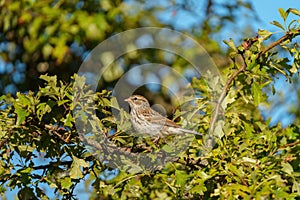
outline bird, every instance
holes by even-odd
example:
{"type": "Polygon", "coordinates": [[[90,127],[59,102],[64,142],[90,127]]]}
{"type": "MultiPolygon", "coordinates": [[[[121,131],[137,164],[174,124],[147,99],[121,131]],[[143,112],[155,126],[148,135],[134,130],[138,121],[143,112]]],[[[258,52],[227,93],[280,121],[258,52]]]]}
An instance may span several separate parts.
{"type": "Polygon", "coordinates": [[[144,134],[148,135],[152,137],[159,137],[171,135],[186,134],[202,135],[195,131],[185,129],[171,120],[163,116],[151,108],[149,103],[147,99],[140,95],[133,95],[123,101],[127,101],[131,109],[130,112],[130,120],[133,127],[135,131],[139,134],[144,134]]]}

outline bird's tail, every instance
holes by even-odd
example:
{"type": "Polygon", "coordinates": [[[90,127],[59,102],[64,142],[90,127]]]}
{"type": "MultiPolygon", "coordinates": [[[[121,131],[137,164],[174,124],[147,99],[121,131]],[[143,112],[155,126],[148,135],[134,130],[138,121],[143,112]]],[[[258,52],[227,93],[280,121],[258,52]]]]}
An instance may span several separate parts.
{"type": "Polygon", "coordinates": [[[182,132],[196,135],[202,135],[202,134],[195,131],[185,129],[181,128],[180,129],[182,132]]]}

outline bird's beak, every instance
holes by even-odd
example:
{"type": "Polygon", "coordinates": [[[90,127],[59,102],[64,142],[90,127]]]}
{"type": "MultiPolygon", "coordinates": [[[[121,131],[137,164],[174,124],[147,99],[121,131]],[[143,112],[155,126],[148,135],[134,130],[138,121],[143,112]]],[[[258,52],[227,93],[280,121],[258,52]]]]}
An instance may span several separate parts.
{"type": "Polygon", "coordinates": [[[129,102],[131,100],[128,98],[123,101],[129,102]]]}

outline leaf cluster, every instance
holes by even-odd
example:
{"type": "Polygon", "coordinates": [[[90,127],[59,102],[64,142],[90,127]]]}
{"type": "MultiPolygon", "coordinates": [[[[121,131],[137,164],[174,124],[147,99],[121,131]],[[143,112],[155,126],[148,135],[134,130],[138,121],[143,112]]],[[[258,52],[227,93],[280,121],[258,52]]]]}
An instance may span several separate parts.
{"type": "MultiPolygon", "coordinates": [[[[3,194],[7,189],[18,189],[18,198],[23,199],[51,199],[42,186],[46,185],[54,190],[54,194],[67,199],[78,199],[74,191],[83,180],[93,199],[225,199],[241,198],[246,199],[297,199],[300,195],[299,124],[294,123],[284,128],[279,124],[271,126],[268,119],[263,118],[259,108],[261,104],[269,105],[267,89],[273,81],[273,77],[280,73],[290,80],[299,69],[299,45],[291,43],[299,34],[299,23],[293,22],[281,38],[267,45],[268,39],[274,34],[267,31],[260,31],[258,37],[248,39],[238,47],[232,40],[226,42],[231,48],[230,56],[232,60],[231,65],[223,69],[222,75],[226,81],[223,91],[215,107],[205,104],[211,97],[208,88],[203,86],[204,79],[193,79],[193,87],[200,92],[204,98],[196,102],[196,106],[200,107],[206,115],[198,118],[199,130],[205,132],[211,127],[220,127],[214,131],[216,145],[209,150],[205,144],[205,138],[195,137],[188,150],[181,152],[176,160],[168,163],[162,168],[153,173],[146,171],[133,174],[114,168],[108,166],[105,159],[96,157],[86,148],[86,144],[96,148],[103,147],[107,140],[113,141],[120,147],[131,147],[126,149],[131,153],[134,140],[122,132],[123,128],[128,126],[128,116],[117,107],[109,91],[105,90],[95,93],[88,89],[84,78],[74,75],[71,83],[60,82],[56,76],[44,75],[40,77],[45,83],[37,92],[17,93],[15,97],[8,95],[1,96],[0,123],[0,190],[3,194]],[[76,127],[77,122],[85,127],[85,133],[97,133],[100,139],[88,140],[76,127]],[[279,45],[288,50],[292,58],[282,57],[273,49],[279,45]],[[113,119],[112,108],[117,109],[121,112],[121,121],[113,119]],[[211,122],[214,115],[218,116],[223,111],[224,118],[211,122]],[[80,107],[83,111],[74,115],[73,110],[80,107]],[[117,133],[113,138],[110,133],[117,133]],[[90,119],[87,114],[92,114],[90,119]]],[[[279,10],[284,19],[290,12],[299,16],[299,10],[292,9],[283,12],[279,10]]],[[[134,169],[132,162],[127,164],[134,169]]]]}

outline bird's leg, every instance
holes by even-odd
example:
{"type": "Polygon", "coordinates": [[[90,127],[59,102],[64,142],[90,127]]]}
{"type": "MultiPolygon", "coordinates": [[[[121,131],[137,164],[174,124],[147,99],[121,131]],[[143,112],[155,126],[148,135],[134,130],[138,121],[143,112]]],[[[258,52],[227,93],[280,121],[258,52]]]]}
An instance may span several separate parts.
{"type": "Polygon", "coordinates": [[[153,141],[153,142],[157,148],[160,138],[162,137],[160,135],[156,137],[153,141]]]}

